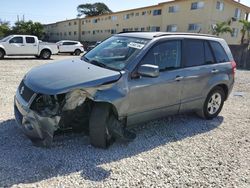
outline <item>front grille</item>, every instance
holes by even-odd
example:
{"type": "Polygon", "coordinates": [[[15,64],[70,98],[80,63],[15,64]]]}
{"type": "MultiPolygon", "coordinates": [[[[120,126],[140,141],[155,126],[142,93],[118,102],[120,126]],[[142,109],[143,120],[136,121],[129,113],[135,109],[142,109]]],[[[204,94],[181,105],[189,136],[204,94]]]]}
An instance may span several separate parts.
{"type": "Polygon", "coordinates": [[[18,91],[19,89],[19,93],[23,99],[27,102],[29,102],[31,98],[34,94],[34,92],[25,85],[23,81],[22,81],[20,85],[19,86],[18,91]]]}

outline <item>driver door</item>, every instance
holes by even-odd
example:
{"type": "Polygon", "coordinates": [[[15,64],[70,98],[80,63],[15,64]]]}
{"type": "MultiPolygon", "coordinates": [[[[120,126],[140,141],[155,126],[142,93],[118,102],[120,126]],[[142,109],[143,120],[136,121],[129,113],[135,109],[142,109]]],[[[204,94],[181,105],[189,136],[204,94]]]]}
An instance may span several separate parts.
{"type": "Polygon", "coordinates": [[[8,55],[22,55],[26,54],[25,49],[24,41],[22,36],[16,36],[9,40],[9,41],[6,45],[5,47],[8,55]]]}
{"type": "Polygon", "coordinates": [[[182,85],[180,81],[182,77],[181,64],[181,40],[171,40],[162,42],[152,47],[142,61],[141,64],[150,64],[159,66],[160,72],[160,76],[155,78],[140,76],[136,78],[132,78],[129,82],[129,105],[128,124],[134,124],[165,116],[171,114],[178,113],[180,105],[181,95],[181,85],[182,85]]]}

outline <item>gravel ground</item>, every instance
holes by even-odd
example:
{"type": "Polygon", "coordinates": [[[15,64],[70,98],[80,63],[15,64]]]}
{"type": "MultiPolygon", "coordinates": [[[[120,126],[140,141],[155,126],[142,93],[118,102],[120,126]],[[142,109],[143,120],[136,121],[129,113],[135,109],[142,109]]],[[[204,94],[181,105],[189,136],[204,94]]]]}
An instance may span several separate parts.
{"type": "MultiPolygon", "coordinates": [[[[56,137],[53,147],[49,149],[38,148],[33,146],[17,127],[13,118],[13,97],[17,87],[25,73],[33,67],[43,64],[53,62],[53,60],[47,61],[25,58],[11,58],[0,61],[0,159],[0,187],[127,187],[250,187],[250,71],[237,71],[237,79],[234,90],[219,117],[210,121],[201,120],[192,114],[186,115],[178,115],[147,123],[135,129],[137,137],[132,143],[116,143],[107,150],[95,149],[89,145],[89,138],[81,134],[68,133],[56,137]]],[[[53,56],[54,60],[68,58],[70,56],[53,56]]]]}

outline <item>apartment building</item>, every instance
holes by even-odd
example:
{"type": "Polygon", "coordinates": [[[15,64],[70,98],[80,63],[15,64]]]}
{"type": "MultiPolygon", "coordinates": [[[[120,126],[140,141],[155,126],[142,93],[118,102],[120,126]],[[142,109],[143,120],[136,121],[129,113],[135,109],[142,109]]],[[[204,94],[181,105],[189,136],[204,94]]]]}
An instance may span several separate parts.
{"type": "Polygon", "coordinates": [[[173,0],[151,6],[128,10],[97,16],[62,21],[55,23],[44,25],[45,31],[50,41],[56,41],[66,39],[85,41],[101,41],[116,33],[124,31],[147,31],[180,32],[192,32],[212,34],[212,29],[216,23],[224,21],[231,21],[231,26],[233,30],[232,34],[227,33],[221,36],[230,44],[239,44],[241,40],[241,35],[240,31],[242,26],[238,21],[242,19],[248,19],[250,8],[234,0],[173,0]]]}

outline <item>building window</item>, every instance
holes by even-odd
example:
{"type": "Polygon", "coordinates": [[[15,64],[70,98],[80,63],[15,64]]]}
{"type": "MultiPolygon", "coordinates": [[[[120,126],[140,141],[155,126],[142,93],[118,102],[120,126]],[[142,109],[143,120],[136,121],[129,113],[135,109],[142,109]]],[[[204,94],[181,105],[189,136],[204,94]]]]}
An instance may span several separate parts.
{"type": "Polygon", "coordinates": [[[117,34],[116,29],[111,29],[111,34],[116,34],[116,32],[117,34]]]}
{"type": "Polygon", "coordinates": [[[151,15],[152,11],[150,10],[146,12],[148,13],[146,14],[151,15]]]}
{"type": "Polygon", "coordinates": [[[75,20],[74,25],[77,25],[77,22],[75,20]]]}
{"type": "Polygon", "coordinates": [[[160,27],[156,26],[152,26],[154,27],[151,27],[151,30],[152,32],[156,32],[160,31],[160,27]]]}
{"type": "Polygon", "coordinates": [[[93,34],[94,36],[96,32],[94,31],[96,30],[93,30],[93,34]]]}
{"type": "Polygon", "coordinates": [[[237,9],[236,7],[234,16],[238,21],[240,19],[241,15],[241,11],[238,7],[237,9]]]}
{"type": "Polygon", "coordinates": [[[71,22],[70,21],[68,25],[71,26],[71,22]]]}
{"type": "Polygon", "coordinates": [[[85,31],[82,31],[82,35],[85,35],[85,31]]]}
{"type": "Polygon", "coordinates": [[[146,11],[143,11],[142,14],[142,16],[146,15],[146,11]]]}
{"type": "Polygon", "coordinates": [[[77,35],[77,33],[78,32],[74,31],[74,35],[77,35]]]}
{"type": "Polygon", "coordinates": [[[191,10],[201,9],[204,8],[204,2],[200,1],[202,2],[195,2],[191,4],[191,10]]]}
{"type": "Polygon", "coordinates": [[[128,28],[124,28],[123,31],[124,32],[126,32],[130,30],[128,28]]]}
{"type": "Polygon", "coordinates": [[[238,37],[239,29],[237,28],[233,28],[232,31],[231,35],[233,38],[237,38],[238,37]]]}
{"type": "Polygon", "coordinates": [[[134,28],[134,31],[139,31],[139,28],[134,28]]]}
{"type": "Polygon", "coordinates": [[[162,10],[160,9],[156,10],[153,11],[153,16],[161,15],[162,10]]]}
{"type": "Polygon", "coordinates": [[[71,36],[71,32],[69,32],[69,36],[71,36]]]}
{"type": "Polygon", "coordinates": [[[135,16],[139,16],[139,13],[136,13],[135,16]]]}
{"type": "Polygon", "coordinates": [[[142,26],[141,31],[145,31],[145,28],[143,27],[142,26]]]}
{"type": "Polygon", "coordinates": [[[117,16],[112,16],[111,19],[112,21],[116,21],[117,20],[117,16]]]}
{"type": "Polygon", "coordinates": [[[177,5],[173,6],[170,6],[168,10],[169,13],[175,13],[179,11],[179,6],[177,5]]]}
{"type": "Polygon", "coordinates": [[[129,19],[130,15],[131,14],[128,14],[124,15],[124,20],[129,19]]]}
{"type": "Polygon", "coordinates": [[[188,29],[188,31],[199,31],[201,29],[201,25],[199,24],[189,24],[188,29]]]}
{"type": "Polygon", "coordinates": [[[168,25],[167,28],[167,32],[176,32],[177,30],[177,25],[173,24],[172,25],[168,25]]]}
{"type": "Polygon", "coordinates": [[[223,11],[224,9],[224,3],[219,1],[217,1],[216,5],[216,9],[220,11],[223,11]]]}
{"type": "Polygon", "coordinates": [[[67,34],[68,33],[64,32],[64,36],[67,36],[67,34]]]}
{"type": "Polygon", "coordinates": [[[97,19],[93,19],[92,21],[93,23],[97,23],[98,20],[97,19]]]}

